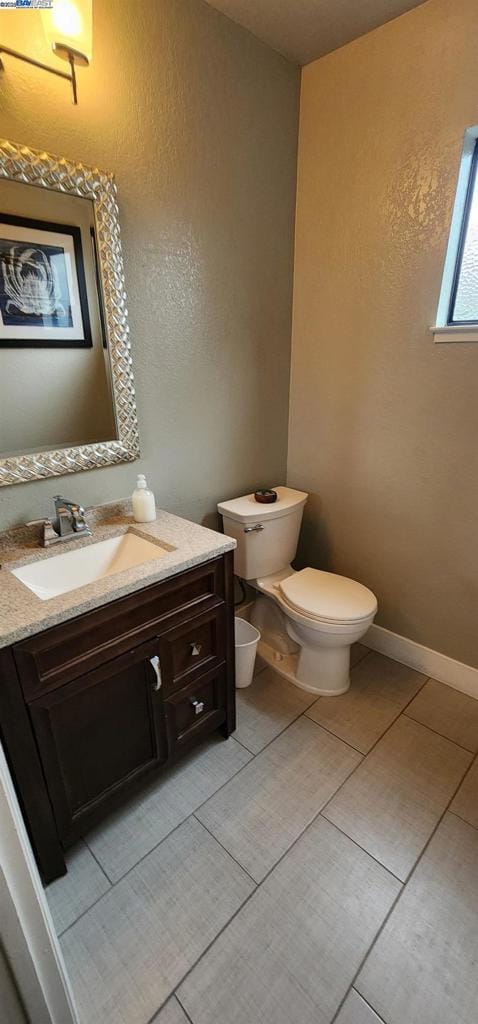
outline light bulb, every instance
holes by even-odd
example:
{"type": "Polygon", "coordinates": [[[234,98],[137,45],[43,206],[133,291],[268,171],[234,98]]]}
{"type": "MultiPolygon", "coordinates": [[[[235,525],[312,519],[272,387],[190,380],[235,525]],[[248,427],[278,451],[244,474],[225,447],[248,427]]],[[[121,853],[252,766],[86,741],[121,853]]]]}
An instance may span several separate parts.
{"type": "Polygon", "coordinates": [[[79,10],[71,0],[57,0],[53,7],[52,14],[52,24],[61,36],[65,36],[72,39],[75,39],[80,36],[82,28],[82,19],[79,10]]]}
{"type": "Polygon", "coordinates": [[[68,59],[72,56],[77,64],[89,64],[92,56],[92,0],[53,0],[53,7],[49,10],[42,10],[42,19],[46,38],[57,56],[68,59]]]}

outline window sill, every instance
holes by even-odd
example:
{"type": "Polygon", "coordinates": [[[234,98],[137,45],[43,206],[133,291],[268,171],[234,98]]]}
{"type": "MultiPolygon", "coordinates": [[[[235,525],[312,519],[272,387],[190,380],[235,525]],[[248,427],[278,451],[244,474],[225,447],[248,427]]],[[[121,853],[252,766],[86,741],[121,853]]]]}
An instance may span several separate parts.
{"type": "Polygon", "coordinates": [[[470,325],[449,325],[440,327],[436,326],[429,329],[433,335],[435,343],[478,343],[478,326],[470,325]]]}

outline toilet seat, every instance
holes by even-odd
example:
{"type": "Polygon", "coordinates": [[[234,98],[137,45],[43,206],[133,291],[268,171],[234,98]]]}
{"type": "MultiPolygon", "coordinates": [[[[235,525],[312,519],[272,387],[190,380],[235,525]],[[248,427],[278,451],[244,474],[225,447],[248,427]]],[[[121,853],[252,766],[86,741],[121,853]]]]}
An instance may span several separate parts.
{"type": "Polygon", "coordinates": [[[314,621],[334,625],[358,623],[374,615],[377,609],[377,601],[374,594],[367,588],[354,580],[335,574],[311,568],[306,568],[287,577],[279,582],[278,589],[285,604],[296,612],[314,621]]]}

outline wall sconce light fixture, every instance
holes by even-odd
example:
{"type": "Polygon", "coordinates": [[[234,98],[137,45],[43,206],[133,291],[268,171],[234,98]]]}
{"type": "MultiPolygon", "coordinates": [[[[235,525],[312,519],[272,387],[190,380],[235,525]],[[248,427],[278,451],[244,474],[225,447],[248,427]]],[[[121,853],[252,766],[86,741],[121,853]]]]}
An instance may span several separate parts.
{"type": "MultiPolygon", "coordinates": [[[[89,66],[92,56],[92,0],[53,0],[52,8],[42,10],[41,14],[45,36],[55,55],[70,64],[70,72],[62,71],[38,61],[0,43],[0,68],[3,68],[1,54],[6,54],[63,78],[71,82],[73,103],[77,104],[76,66],[89,66]]],[[[25,17],[27,12],[22,11],[20,16],[25,17]]]]}

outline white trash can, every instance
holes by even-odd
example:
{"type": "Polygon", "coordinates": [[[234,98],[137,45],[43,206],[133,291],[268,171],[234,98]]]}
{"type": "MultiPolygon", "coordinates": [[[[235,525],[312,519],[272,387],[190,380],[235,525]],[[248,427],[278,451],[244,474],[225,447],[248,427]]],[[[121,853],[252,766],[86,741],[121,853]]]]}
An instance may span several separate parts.
{"type": "Polygon", "coordinates": [[[257,646],[260,639],[260,632],[252,625],[247,621],[239,617],[235,617],[235,657],[236,679],[236,688],[245,688],[251,684],[253,677],[257,646]]]}

